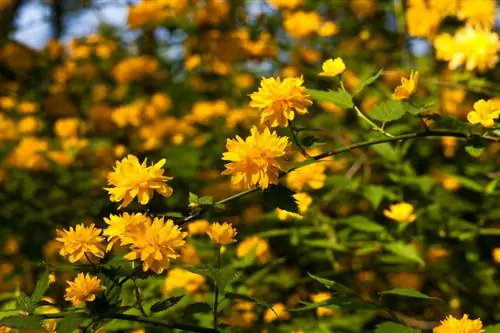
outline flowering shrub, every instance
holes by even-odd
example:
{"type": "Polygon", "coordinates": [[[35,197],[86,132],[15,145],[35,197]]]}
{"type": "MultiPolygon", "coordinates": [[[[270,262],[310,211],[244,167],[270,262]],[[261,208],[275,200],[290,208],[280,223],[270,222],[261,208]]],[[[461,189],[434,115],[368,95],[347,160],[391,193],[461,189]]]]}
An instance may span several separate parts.
{"type": "MultiPolygon", "coordinates": [[[[7,39],[0,42],[0,195],[2,206],[0,213],[0,332],[81,332],[273,332],[492,333],[499,331],[500,261],[500,98],[498,59],[499,43],[495,28],[496,6],[494,1],[438,0],[261,1],[259,9],[243,0],[170,1],[140,0],[128,7],[128,27],[139,35],[132,48],[110,29],[65,43],[55,39],[39,52],[7,39]],[[417,41],[429,49],[422,54],[412,45],[417,41]],[[155,31],[169,36],[162,46],[155,31]]],[[[0,8],[11,7],[14,1],[0,1],[0,8]]]]}

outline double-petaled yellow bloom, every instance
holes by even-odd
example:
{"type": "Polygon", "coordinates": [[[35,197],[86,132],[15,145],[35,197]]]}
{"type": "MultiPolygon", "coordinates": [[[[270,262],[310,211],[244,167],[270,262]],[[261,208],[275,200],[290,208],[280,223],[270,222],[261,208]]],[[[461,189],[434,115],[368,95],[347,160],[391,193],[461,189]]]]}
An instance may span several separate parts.
{"type": "Polygon", "coordinates": [[[231,175],[231,184],[242,184],[245,189],[257,185],[265,189],[271,184],[276,184],[278,181],[279,173],[283,168],[284,163],[283,158],[289,143],[287,137],[278,137],[276,133],[265,128],[263,132],[259,132],[255,126],[251,130],[251,135],[244,140],[238,136],[234,139],[228,139],[226,144],[227,152],[224,153],[222,159],[230,162],[225,164],[226,170],[223,171],[222,175],[231,175]]]}
{"type": "Polygon", "coordinates": [[[213,243],[221,245],[228,245],[232,243],[236,242],[235,237],[237,233],[236,229],[232,227],[232,224],[224,222],[225,223],[214,223],[208,228],[207,233],[213,243]]]}
{"type": "Polygon", "coordinates": [[[346,68],[346,67],[342,59],[343,58],[338,57],[334,59],[329,59],[325,61],[322,65],[322,69],[323,71],[319,73],[320,76],[324,76],[333,77],[338,75],[344,72],[346,68]]]}
{"type": "Polygon", "coordinates": [[[261,123],[266,124],[272,127],[276,127],[280,126],[284,127],[288,127],[288,122],[294,119],[296,113],[300,115],[308,113],[307,106],[312,104],[311,98],[307,93],[306,88],[302,86],[303,82],[303,78],[290,77],[282,80],[279,78],[263,78],[260,87],[258,91],[250,95],[251,101],[249,105],[262,111],[261,116],[261,123]]]}
{"type": "Polygon", "coordinates": [[[482,326],[482,321],[479,319],[474,319],[476,320],[469,319],[467,314],[464,314],[461,319],[454,318],[453,316],[447,316],[445,320],[441,321],[441,324],[433,329],[433,333],[479,333],[483,332],[482,326]]]}
{"type": "Polygon", "coordinates": [[[108,183],[111,187],[105,188],[110,195],[110,200],[114,202],[119,202],[123,200],[119,208],[123,208],[128,206],[136,196],[140,204],[146,205],[153,196],[154,191],[166,197],[172,195],[173,189],[165,183],[173,178],[162,175],[164,171],[162,168],[166,161],[164,158],[154,165],[148,166],[146,160],[141,164],[136,156],[130,154],[120,161],[117,161],[113,171],[108,174],[108,183]]]}
{"type": "Polygon", "coordinates": [[[153,221],[149,221],[133,234],[132,239],[129,246],[131,251],[123,257],[128,260],[141,260],[143,264],[143,272],[150,270],[158,274],[161,273],[170,266],[170,261],[176,259],[181,255],[177,252],[183,248],[186,243],[184,239],[188,234],[182,231],[170,218],[166,222],[163,217],[156,217],[153,221]]]}
{"type": "Polygon", "coordinates": [[[150,222],[150,218],[142,213],[125,213],[121,215],[110,215],[109,218],[104,218],[104,220],[109,226],[103,231],[103,235],[107,237],[108,244],[107,251],[110,251],[114,244],[118,242],[118,244],[123,245],[129,244],[133,242],[133,237],[145,224],[150,222]]]}
{"type": "Polygon", "coordinates": [[[89,274],[79,273],[74,281],[67,281],[69,287],[66,288],[65,293],[65,299],[69,301],[74,305],[78,305],[84,302],[91,302],[95,300],[96,294],[104,288],[101,285],[101,281],[98,277],[92,276],[89,274]]]}
{"type": "Polygon", "coordinates": [[[56,240],[62,243],[62,247],[59,253],[62,256],[67,257],[70,262],[73,263],[83,260],[92,260],[96,258],[104,258],[104,238],[101,236],[102,230],[97,228],[92,224],[86,228],[83,224],[79,224],[75,228],[71,227],[67,230],[66,229],[60,230],[56,230],[57,236],[56,240]]]}
{"type": "Polygon", "coordinates": [[[412,204],[405,202],[400,202],[402,203],[393,204],[388,207],[390,208],[383,211],[384,215],[389,218],[398,222],[407,223],[415,222],[416,216],[414,213],[414,207],[412,204]]]}
{"type": "Polygon", "coordinates": [[[397,100],[402,100],[409,99],[416,91],[418,87],[419,79],[419,71],[411,71],[409,79],[404,77],[401,78],[401,84],[395,90],[391,98],[397,100]]]}
{"type": "Polygon", "coordinates": [[[500,109],[490,100],[486,101],[482,99],[474,103],[474,110],[469,112],[467,115],[467,120],[472,124],[477,124],[479,123],[485,127],[489,128],[493,126],[496,119],[500,117],[500,109]]]}

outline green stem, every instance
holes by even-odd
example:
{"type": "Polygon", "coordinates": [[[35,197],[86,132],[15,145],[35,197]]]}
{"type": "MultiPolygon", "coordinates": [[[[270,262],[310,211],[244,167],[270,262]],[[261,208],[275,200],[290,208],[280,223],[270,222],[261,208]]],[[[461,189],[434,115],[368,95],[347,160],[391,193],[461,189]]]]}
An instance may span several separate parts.
{"type": "MultiPolygon", "coordinates": [[[[213,324],[214,330],[217,330],[217,325],[218,325],[217,321],[218,313],[218,307],[219,301],[218,303],[219,290],[217,282],[214,281],[215,287],[214,294],[215,292],[214,298],[213,317],[213,324]]],[[[221,266],[221,248],[220,246],[216,249],[218,250],[217,255],[217,269],[220,270],[221,266]]]]}
{"type": "MultiPolygon", "coordinates": [[[[141,316],[119,313],[112,313],[110,314],[103,314],[101,318],[109,319],[122,320],[147,324],[173,329],[178,329],[190,332],[201,333],[219,333],[218,331],[211,328],[206,328],[192,325],[184,324],[173,324],[163,320],[149,317],[141,316]]],[[[60,312],[62,313],[48,314],[42,314],[38,315],[44,320],[49,319],[58,319],[63,318],[68,315],[73,315],[77,314],[90,319],[91,317],[88,313],[80,312],[60,312]]]]}

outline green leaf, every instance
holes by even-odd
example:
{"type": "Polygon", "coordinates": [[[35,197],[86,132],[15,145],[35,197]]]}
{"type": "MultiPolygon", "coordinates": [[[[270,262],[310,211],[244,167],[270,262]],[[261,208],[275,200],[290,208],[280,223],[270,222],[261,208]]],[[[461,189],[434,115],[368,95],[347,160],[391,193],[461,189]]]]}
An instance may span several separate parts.
{"type": "Polygon", "coordinates": [[[363,189],[362,194],[370,203],[374,209],[378,208],[378,207],[383,199],[385,190],[382,186],[378,186],[372,185],[371,186],[367,186],[363,189]]]}
{"type": "Polygon", "coordinates": [[[79,327],[86,319],[86,318],[78,314],[70,314],[65,316],[62,320],[58,322],[56,332],[59,333],[71,333],[75,330],[79,328],[79,327]]]}
{"type": "Polygon", "coordinates": [[[327,239],[317,239],[315,240],[306,240],[302,241],[302,244],[307,246],[320,248],[331,249],[333,250],[346,252],[347,250],[344,246],[334,241],[327,239]]]}
{"type": "Polygon", "coordinates": [[[418,253],[416,248],[411,244],[405,244],[401,242],[394,242],[396,243],[392,243],[385,245],[385,248],[389,251],[398,256],[414,262],[416,262],[422,265],[425,265],[425,263],[418,253]]]}
{"type": "Polygon", "coordinates": [[[46,267],[43,273],[38,281],[32,294],[31,299],[32,304],[37,304],[42,298],[47,290],[49,286],[49,277],[50,271],[49,267],[46,267]]]}
{"type": "Polygon", "coordinates": [[[468,143],[465,147],[465,151],[470,155],[474,157],[478,157],[481,156],[484,151],[486,147],[486,144],[483,142],[478,140],[474,140],[468,143]]]}
{"type": "Polygon", "coordinates": [[[421,331],[422,330],[412,328],[399,324],[392,322],[386,322],[377,326],[375,333],[420,333],[421,331]]]}
{"type": "Polygon", "coordinates": [[[385,228],[373,221],[361,215],[352,216],[340,219],[339,222],[343,223],[348,225],[354,229],[370,233],[381,233],[385,232],[385,228]]]}
{"type": "Polygon", "coordinates": [[[376,106],[367,114],[370,118],[381,121],[387,122],[396,120],[402,117],[407,113],[404,106],[401,102],[393,100],[388,100],[376,106]]]}
{"type": "Polygon", "coordinates": [[[295,193],[283,185],[279,184],[280,185],[273,185],[267,189],[263,191],[262,198],[264,207],[266,211],[273,210],[276,208],[280,208],[286,210],[290,212],[298,213],[298,206],[296,200],[292,197],[295,193]]]}
{"type": "Polygon", "coordinates": [[[411,103],[407,102],[402,102],[406,112],[411,114],[414,115],[418,115],[427,111],[426,108],[417,106],[411,103]]]}
{"type": "Polygon", "coordinates": [[[196,303],[190,304],[183,309],[183,316],[191,315],[192,314],[208,312],[212,312],[212,307],[207,303],[200,302],[196,303]]]}
{"type": "Polygon", "coordinates": [[[31,298],[26,295],[23,294],[19,296],[16,301],[16,308],[23,311],[30,313],[32,313],[34,310],[34,305],[31,298]]]}
{"type": "Polygon", "coordinates": [[[387,143],[381,143],[383,144],[378,144],[371,146],[371,150],[372,149],[381,156],[389,161],[394,162],[400,161],[399,160],[399,156],[398,152],[391,144],[387,143]]]}
{"type": "Polygon", "coordinates": [[[400,296],[416,298],[425,299],[436,300],[440,300],[439,298],[431,297],[413,289],[403,288],[394,288],[396,289],[386,290],[388,291],[379,292],[379,295],[396,295],[400,296]]]}
{"type": "Polygon", "coordinates": [[[189,203],[196,204],[198,204],[199,198],[197,195],[191,192],[189,192],[189,196],[188,199],[189,203]]]}
{"type": "Polygon", "coordinates": [[[11,328],[24,329],[40,329],[45,331],[41,324],[42,317],[36,315],[31,315],[27,316],[16,316],[6,317],[0,320],[0,324],[11,328]]]}
{"type": "Polygon", "coordinates": [[[365,88],[376,81],[380,76],[383,72],[383,68],[374,74],[370,76],[362,82],[356,90],[355,89],[354,95],[356,95],[363,91],[364,89],[365,88]]]}
{"type": "Polygon", "coordinates": [[[492,325],[485,327],[484,333],[500,333],[500,324],[495,324],[497,325],[492,325]]]}
{"type": "Polygon", "coordinates": [[[321,101],[329,102],[333,103],[344,109],[354,108],[354,104],[352,99],[352,95],[347,92],[343,90],[333,91],[324,91],[312,89],[308,89],[307,91],[311,96],[314,100],[321,101]]]}
{"type": "Polygon", "coordinates": [[[464,187],[470,190],[478,192],[482,192],[485,190],[484,186],[477,182],[472,179],[469,178],[456,175],[449,175],[452,177],[456,180],[464,187]]]}
{"type": "Polygon", "coordinates": [[[224,292],[225,287],[240,277],[240,273],[232,267],[228,266],[218,269],[210,265],[198,265],[200,266],[188,267],[184,267],[190,271],[207,277],[216,283],[219,289],[219,292],[224,292]]]}
{"type": "Polygon", "coordinates": [[[322,284],[322,285],[328,289],[333,290],[341,294],[348,295],[355,295],[356,293],[351,289],[341,284],[334,281],[319,277],[312,274],[308,272],[307,274],[313,279],[317,281],[322,284]]]}
{"type": "Polygon", "coordinates": [[[200,197],[198,203],[201,205],[206,205],[208,206],[213,205],[214,202],[213,197],[209,196],[202,196],[204,197],[200,197]]]}
{"type": "Polygon", "coordinates": [[[151,306],[150,311],[153,313],[160,312],[169,308],[173,306],[179,302],[185,295],[181,295],[179,296],[175,296],[168,298],[168,299],[157,302],[151,306]]]}

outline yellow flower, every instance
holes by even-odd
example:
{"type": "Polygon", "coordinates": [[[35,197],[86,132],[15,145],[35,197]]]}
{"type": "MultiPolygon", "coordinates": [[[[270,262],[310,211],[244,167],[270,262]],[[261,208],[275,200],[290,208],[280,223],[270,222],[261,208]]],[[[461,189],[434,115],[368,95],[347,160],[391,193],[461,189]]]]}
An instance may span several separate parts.
{"type": "MultiPolygon", "coordinates": [[[[328,292],[323,292],[311,295],[311,299],[313,303],[318,303],[331,299],[332,295],[328,292]]],[[[318,307],[316,310],[316,314],[318,317],[322,317],[331,316],[335,314],[335,310],[327,307],[318,307]]]]}
{"type": "Polygon", "coordinates": [[[103,235],[107,237],[108,245],[106,250],[110,251],[115,243],[117,242],[121,245],[125,245],[129,244],[133,242],[133,237],[138,230],[140,230],[145,224],[150,222],[149,217],[140,213],[125,213],[121,215],[110,215],[109,218],[104,218],[104,222],[108,224],[107,228],[103,230],[103,235]]]}
{"type": "Polygon", "coordinates": [[[492,250],[492,256],[495,263],[500,264],[500,247],[497,247],[492,250]]]}
{"type": "Polygon", "coordinates": [[[206,280],[204,276],[197,274],[181,268],[173,268],[168,271],[168,273],[163,285],[163,291],[166,296],[170,295],[172,291],[177,289],[181,289],[185,290],[188,294],[193,294],[202,289],[204,285],[206,280]]]}
{"type": "Polygon", "coordinates": [[[297,11],[285,13],[284,18],[283,25],[288,34],[294,38],[299,39],[309,36],[317,32],[321,25],[321,19],[317,12],[313,11],[297,11]]]}
{"type": "Polygon", "coordinates": [[[324,185],[326,178],[325,171],[327,166],[323,163],[319,162],[320,163],[314,163],[294,170],[287,175],[286,180],[287,186],[291,189],[295,191],[302,191],[306,186],[306,185],[315,190],[321,189],[324,185]]]}
{"type": "Polygon", "coordinates": [[[442,19],[439,11],[432,8],[428,8],[424,3],[419,3],[418,5],[410,6],[406,12],[406,18],[408,29],[408,35],[415,37],[432,37],[437,30],[442,19]],[[425,17],[425,19],[421,18],[425,17]]]}
{"type": "Polygon", "coordinates": [[[343,58],[338,57],[334,59],[329,59],[325,61],[322,65],[322,69],[323,71],[318,75],[322,76],[326,76],[333,77],[338,75],[345,71],[346,67],[342,59],[343,58]]]}
{"type": "Polygon", "coordinates": [[[287,137],[278,137],[276,133],[271,131],[267,128],[260,134],[255,126],[251,130],[251,135],[244,140],[238,136],[234,139],[228,139],[226,144],[227,152],[224,153],[222,159],[230,162],[225,165],[226,170],[223,171],[222,175],[231,175],[231,184],[242,184],[246,189],[258,184],[262,188],[267,188],[270,184],[274,184],[278,183],[279,171],[283,169],[284,162],[282,158],[285,154],[289,143],[287,137]]]}
{"type": "Polygon", "coordinates": [[[267,309],[264,314],[264,322],[266,323],[270,323],[276,320],[288,320],[289,318],[289,314],[287,310],[285,305],[282,303],[276,303],[278,304],[273,304],[272,307],[267,309]]]}
{"type": "Polygon", "coordinates": [[[101,281],[98,277],[92,276],[89,274],[79,273],[74,281],[67,281],[69,287],[66,288],[65,293],[65,300],[71,301],[73,305],[78,305],[84,302],[91,302],[95,300],[96,296],[95,294],[104,289],[101,285],[101,281]]]}
{"type": "Polygon", "coordinates": [[[160,64],[157,59],[150,57],[146,55],[140,55],[142,56],[137,56],[126,58],[116,65],[113,69],[113,75],[116,81],[121,84],[144,79],[152,76],[157,73],[160,69],[160,64]]]}
{"type": "Polygon", "coordinates": [[[272,127],[276,127],[280,126],[284,127],[288,127],[288,121],[292,121],[295,117],[295,113],[302,115],[308,113],[307,106],[312,104],[311,98],[307,93],[305,87],[302,86],[303,82],[303,78],[289,77],[284,79],[283,81],[279,78],[263,78],[259,90],[250,95],[251,101],[249,105],[256,108],[261,109],[261,124],[268,124],[272,127]]]}
{"type": "Polygon", "coordinates": [[[474,110],[467,113],[467,120],[472,124],[477,124],[479,123],[485,127],[489,128],[493,126],[495,122],[495,119],[499,118],[500,114],[500,109],[496,108],[495,104],[490,100],[486,101],[482,99],[474,103],[474,110]]]}
{"type": "Polygon", "coordinates": [[[462,4],[457,16],[459,19],[467,21],[467,24],[474,26],[478,26],[490,29],[494,23],[495,19],[496,11],[496,0],[484,0],[476,2],[472,4],[464,0],[462,0],[462,4]]]}
{"type": "Polygon", "coordinates": [[[399,100],[409,99],[416,91],[418,86],[419,78],[419,73],[417,70],[416,72],[412,71],[410,75],[410,78],[408,79],[404,77],[401,78],[401,85],[397,87],[396,88],[392,96],[392,99],[399,100]]]}
{"type": "Polygon", "coordinates": [[[170,187],[165,182],[174,178],[163,175],[164,171],[161,167],[167,162],[164,158],[157,163],[148,167],[145,160],[141,165],[136,156],[129,154],[128,156],[117,162],[112,172],[108,173],[107,179],[109,185],[114,187],[105,188],[110,195],[110,200],[116,202],[123,201],[118,209],[128,206],[137,195],[140,204],[144,205],[148,203],[152,196],[154,191],[166,197],[171,196],[174,190],[170,187]]]}
{"type": "Polygon", "coordinates": [[[483,28],[474,28],[470,25],[456,31],[455,36],[445,33],[437,36],[434,42],[434,46],[436,49],[436,58],[441,60],[448,61],[448,68],[452,70],[464,65],[466,70],[471,71],[476,69],[480,72],[485,72],[486,70],[494,68],[498,60],[498,52],[500,48],[499,38],[497,33],[483,28]]]}
{"type": "Polygon", "coordinates": [[[447,316],[445,320],[441,321],[441,325],[433,329],[433,333],[479,333],[483,332],[482,327],[483,327],[482,322],[479,318],[474,320],[469,319],[467,314],[464,314],[461,319],[454,318],[453,316],[447,316]]]}
{"type": "Polygon", "coordinates": [[[226,222],[222,224],[218,223],[214,223],[208,228],[207,233],[214,244],[224,245],[228,245],[237,241],[233,238],[237,235],[236,229],[232,227],[232,223],[226,223],[226,222]]]}
{"type": "Polygon", "coordinates": [[[181,249],[185,244],[184,239],[188,233],[182,232],[179,227],[175,225],[173,221],[169,219],[165,222],[163,217],[159,218],[157,217],[151,222],[146,223],[132,236],[133,240],[130,245],[131,252],[123,257],[127,260],[135,260],[140,259],[143,263],[143,272],[150,270],[158,274],[161,273],[170,266],[170,260],[176,259],[180,256],[177,251],[181,249]]]}
{"type": "Polygon", "coordinates": [[[294,198],[297,203],[298,209],[300,214],[295,213],[291,212],[278,208],[277,209],[277,214],[279,219],[282,220],[287,220],[290,216],[290,218],[303,219],[302,215],[306,213],[309,207],[313,200],[311,196],[306,193],[297,193],[293,195],[294,198]]]}
{"type": "Polygon", "coordinates": [[[257,259],[260,263],[264,263],[268,261],[271,257],[268,241],[257,236],[252,236],[245,239],[238,245],[236,253],[239,258],[245,257],[245,256],[255,250],[255,255],[257,259]]]}
{"type": "Polygon", "coordinates": [[[414,206],[412,204],[405,202],[389,205],[389,209],[385,209],[383,212],[385,216],[389,218],[398,222],[409,223],[414,222],[416,218],[416,214],[413,214],[414,210],[414,206]]]}
{"type": "Polygon", "coordinates": [[[54,125],[54,132],[58,137],[63,138],[67,138],[74,137],[78,135],[78,130],[80,123],[80,119],[76,118],[66,118],[62,119],[57,119],[54,125]]]}
{"type": "Polygon", "coordinates": [[[293,9],[303,2],[303,0],[268,0],[268,2],[272,5],[277,8],[289,9],[293,9]]]}
{"type": "Polygon", "coordinates": [[[69,230],[64,229],[62,230],[56,230],[57,236],[56,240],[62,243],[62,247],[60,251],[60,255],[68,258],[71,263],[77,262],[83,259],[91,260],[95,258],[104,258],[104,245],[103,243],[104,239],[101,235],[102,230],[97,228],[92,224],[86,228],[83,224],[78,224],[76,228],[70,227],[69,230]]]}
{"type": "Polygon", "coordinates": [[[191,236],[199,234],[205,234],[209,228],[210,225],[208,220],[195,220],[187,225],[188,233],[191,236]]]}

